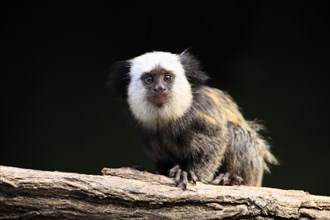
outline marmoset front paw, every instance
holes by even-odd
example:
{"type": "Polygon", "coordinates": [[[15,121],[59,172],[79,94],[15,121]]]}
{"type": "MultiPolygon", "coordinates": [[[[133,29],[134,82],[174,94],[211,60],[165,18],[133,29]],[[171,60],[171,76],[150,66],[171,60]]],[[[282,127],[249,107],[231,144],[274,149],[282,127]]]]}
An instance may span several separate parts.
{"type": "Polygon", "coordinates": [[[186,189],[187,189],[188,182],[192,182],[190,183],[195,184],[198,179],[194,171],[190,170],[184,170],[178,165],[175,166],[169,170],[169,177],[173,177],[175,181],[176,186],[177,186],[185,190],[186,189]]]}

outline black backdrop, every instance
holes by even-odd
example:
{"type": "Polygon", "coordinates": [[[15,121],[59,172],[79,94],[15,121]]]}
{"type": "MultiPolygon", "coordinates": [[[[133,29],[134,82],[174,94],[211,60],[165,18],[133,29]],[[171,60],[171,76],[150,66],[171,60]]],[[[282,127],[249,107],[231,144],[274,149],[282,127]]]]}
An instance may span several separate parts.
{"type": "Polygon", "coordinates": [[[143,2],[139,1],[77,2],[50,1],[37,3],[8,1],[3,9],[7,9],[3,30],[7,68],[1,75],[3,129],[1,143],[0,164],[34,169],[97,173],[104,167],[115,167],[137,165],[152,167],[151,161],[147,158],[133,128],[127,121],[121,105],[114,100],[106,86],[107,71],[113,62],[133,57],[152,50],[162,50],[178,53],[188,48],[200,59],[205,69],[212,78],[210,84],[229,92],[239,104],[246,117],[251,119],[258,118],[264,121],[269,131],[274,152],[282,164],[272,169],[272,174],[265,177],[264,186],[306,190],[312,193],[330,195],[329,146],[329,29],[328,17],[329,11],[329,1],[312,1],[305,3],[290,1],[262,1],[251,3],[232,1],[217,3],[213,1],[192,1],[180,4],[176,1],[143,2]]]}

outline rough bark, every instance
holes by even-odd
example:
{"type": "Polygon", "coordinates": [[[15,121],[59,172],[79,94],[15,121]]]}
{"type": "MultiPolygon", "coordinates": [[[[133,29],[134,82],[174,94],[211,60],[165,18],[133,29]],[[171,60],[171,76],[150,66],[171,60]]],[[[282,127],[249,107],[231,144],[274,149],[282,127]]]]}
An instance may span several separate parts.
{"type": "Polygon", "coordinates": [[[134,219],[216,219],[229,218],[244,219],[273,218],[277,217],[288,218],[307,218],[330,219],[330,197],[311,195],[303,191],[274,189],[274,188],[238,186],[216,186],[204,184],[199,182],[195,185],[189,185],[187,190],[183,190],[174,186],[171,179],[163,176],[128,168],[110,169],[105,167],[102,171],[103,175],[91,175],[59,172],[41,171],[2,166],[0,166],[0,219],[13,219],[22,218],[45,219],[49,218],[68,219],[123,219],[127,218],[134,219]]]}

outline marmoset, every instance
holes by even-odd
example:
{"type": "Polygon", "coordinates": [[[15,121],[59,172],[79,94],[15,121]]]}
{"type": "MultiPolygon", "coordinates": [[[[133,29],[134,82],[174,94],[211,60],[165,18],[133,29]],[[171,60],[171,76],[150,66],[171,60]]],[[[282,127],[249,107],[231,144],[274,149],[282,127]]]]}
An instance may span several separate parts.
{"type": "Polygon", "coordinates": [[[204,72],[198,60],[190,53],[186,51],[180,54],[175,54],[168,52],[150,52],[128,60],[119,62],[114,65],[111,72],[112,83],[115,90],[126,102],[138,129],[141,133],[147,149],[155,163],[156,169],[160,174],[167,175],[174,178],[176,185],[185,189],[188,182],[195,183],[199,181],[220,185],[238,185],[261,186],[264,172],[269,171],[268,164],[277,164],[277,160],[270,151],[269,145],[259,132],[262,127],[255,122],[245,120],[230,95],[223,91],[206,85],[209,76],[204,72]]]}

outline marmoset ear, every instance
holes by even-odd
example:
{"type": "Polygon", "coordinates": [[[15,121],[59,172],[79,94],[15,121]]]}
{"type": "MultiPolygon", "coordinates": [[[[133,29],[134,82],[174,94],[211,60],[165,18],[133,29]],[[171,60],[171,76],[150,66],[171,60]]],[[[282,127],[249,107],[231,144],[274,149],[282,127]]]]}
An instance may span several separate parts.
{"type": "Polygon", "coordinates": [[[110,69],[110,71],[107,84],[113,91],[113,93],[117,96],[119,96],[126,99],[127,97],[127,88],[129,84],[130,80],[129,72],[130,70],[130,62],[128,61],[121,61],[112,65],[110,69]]]}
{"type": "Polygon", "coordinates": [[[202,69],[200,62],[189,52],[188,51],[184,51],[184,52],[180,54],[180,61],[184,69],[186,77],[187,77],[189,82],[194,85],[201,85],[205,84],[209,77],[202,69]]]}

